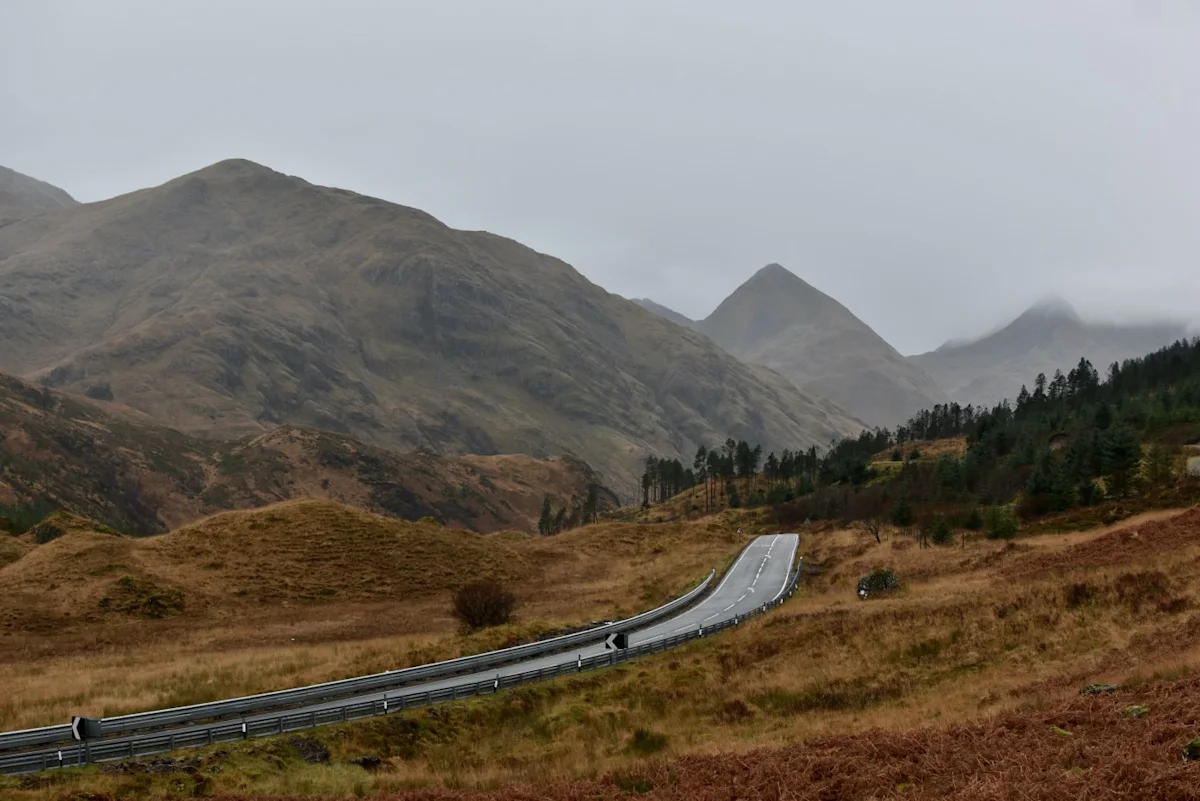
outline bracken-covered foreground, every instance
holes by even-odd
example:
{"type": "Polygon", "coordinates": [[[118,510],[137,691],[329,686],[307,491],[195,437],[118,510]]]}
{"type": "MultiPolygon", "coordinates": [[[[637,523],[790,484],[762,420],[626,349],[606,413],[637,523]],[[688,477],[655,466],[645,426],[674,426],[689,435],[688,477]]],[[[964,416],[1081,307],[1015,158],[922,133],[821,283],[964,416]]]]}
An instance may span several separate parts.
{"type": "Polygon", "coordinates": [[[764,749],[741,755],[696,756],[644,764],[592,781],[512,788],[493,792],[414,790],[380,796],[389,800],[442,799],[524,801],[585,798],[706,799],[969,799],[975,801],[994,799],[1193,799],[1200,798],[1200,765],[1183,760],[1183,747],[1200,733],[1200,677],[1081,697],[1051,710],[1006,714],[977,724],[912,730],[908,732],[880,731],[826,738],[778,749],[764,749]]]}
{"type": "MultiPolygon", "coordinates": [[[[776,749],[762,749],[745,754],[705,755],[645,762],[590,781],[512,787],[493,791],[415,789],[373,796],[388,801],[550,801],[554,799],[686,799],[692,801],[747,799],[962,799],[971,801],[1152,798],[1178,800],[1200,798],[1200,764],[1183,760],[1184,746],[1200,732],[1200,677],[1125,688],[1110,694],[1084,695],[1055,708],[1006,714],[973,724],[895,732],[875,730],[849,736],[830,737],[776,749]]],[[[204,760],[196,760],[189,780],[179,780],[170,796],[206,793],[207,781],[200,775],[204,760]]],[[[40,797],[47,780],[29,776],[11,797],[40,797]]],[[[61,797],[106,801],[120,798],[102,791],[61,797]]],[[[231,801],[244,796],[211,796],[231,801]]]]}

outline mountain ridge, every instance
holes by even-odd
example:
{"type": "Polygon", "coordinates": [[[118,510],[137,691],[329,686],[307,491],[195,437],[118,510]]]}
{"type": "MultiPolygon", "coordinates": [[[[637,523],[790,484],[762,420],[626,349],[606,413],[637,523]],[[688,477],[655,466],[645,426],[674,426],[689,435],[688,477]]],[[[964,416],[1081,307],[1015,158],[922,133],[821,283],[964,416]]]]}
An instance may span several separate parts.
{"type": "Polygon", "coordinates": [[[697,322],[649,298],[633,298],[632,301],[648,311],[666,319],[678,325],[692,330],[696,330],[697,322]]]}
{"type": "Polygon", "coordinates": [[[0,225],[47,211],[79,205],[65,190],[7,167],[0,165],[0,225]]]}
{"type": "Polygon", "coordinates": [[[0,294],[10,313],[0,318],[0,370],[76,393],[108,390],[124,403],[189,433],[223,437],[249,436],[285,422],[334,431],[383,447],[457,453],[576,454],[632,498],[646,453],[690,459],[695,447],[732,437],[775,447],[797,447],[856,432],[863,423],[834,404],[799,391],[779,375],[750,369],[708,341],[594,285],[564,262],[496,234],[453,230],[423,211],[294,178],[245,160],[228,159],[156,186],[56,213],[17,221],[0,229],[0,294]]]}

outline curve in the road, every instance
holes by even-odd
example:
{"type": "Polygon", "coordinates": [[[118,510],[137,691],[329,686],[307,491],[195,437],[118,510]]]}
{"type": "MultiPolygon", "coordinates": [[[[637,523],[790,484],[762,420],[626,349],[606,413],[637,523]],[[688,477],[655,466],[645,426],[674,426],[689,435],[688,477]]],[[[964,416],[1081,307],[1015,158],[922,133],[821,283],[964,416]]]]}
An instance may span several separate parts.
{"type": "MultiPolygon", "coordinates": [[[[743,550],[712,593],[694,606],[673,617],[629,634],[629,643],[632,647],[710,627],[738,619],[775,602],[788,589],[799,541],[796,533],[759,536],[743,550]]],[[[289,710],[288,716],[301,716],[345,707],[354,700],[366,702],[385,701],[416,693],[434,693],[474,682],[493,682],[499,688],[501,679],[525,674],[545,668],[554,669],[573,653],[568,652],[539,657],[479,672],[414,684],[391,691],[365,693],[359,696],[311,704],[289,710]]],[[[193,724],[162,729],[156,736],[173,735],[181,737],[210,729],[213,724],[193,724]]],[[[605,644],[595,643],[574,652],[579,661],[605,653],[605,644]]],[[[247,725],[279,718],[279,711],[241,717],[243,732],[247,725]]],[[[138,737],[119,737],[104,740],[105,744],[137,741],[138,737]]]]}
{"type": "MultiPolygon", "coordinates": [[[[745,548],[712,594],[690,609],[661,623],[630,633],[629,644],[636,645],[740,616],[778,597],[786,586],[799,542],[797,534],[778,534],[759,537],[745,548]]],[[[473,674],[466,674],[446,679],[410,685],[397,690],[360,696],[364,700],[372,699],[389,700],[397,696],[421,692],[434,692],[466,683],[486,681],[556,666],[569,659],[572,653],[580,660],[606,652],[603,642],[565,653],[536,658],[473,674]]],[[[348,702],[344,699],[311,705],[295,710],[295,715],[342,707],[348,702]]],[[[245,718],[250,722],[275,718],[278,712],[245,718]]]]}

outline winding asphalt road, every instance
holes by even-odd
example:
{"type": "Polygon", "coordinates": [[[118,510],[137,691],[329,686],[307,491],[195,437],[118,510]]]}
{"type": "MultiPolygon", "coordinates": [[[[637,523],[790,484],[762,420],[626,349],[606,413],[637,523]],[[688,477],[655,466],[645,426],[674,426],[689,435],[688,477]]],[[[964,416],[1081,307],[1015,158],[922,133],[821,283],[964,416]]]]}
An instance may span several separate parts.
{"type": "MultiPolygon", "coordinates": [[[[745,548],[714,590],[701,602],[673,617],[629,634],[629,647],[707,627],[745,614],[778,598],[785,591],[795,558],[800,538],[795,533],[760,536],[745,548]]],[[[582,648],[518,662],[481,672],[408,685],[383,692],[374,692],[288,709],[285,714],[291,716],[336,709],[354,702],[382,701],[416,693],[433,692],[473,682],[489,682],[502,677],[518,675],[605,653],[604,643],[596,643],[582,648]]],[[[155,735],[183,735],[208,729],[211,723],[170,727],[156,731],[155,735]]],[[[236,719],[249,723],[279,719],[281,710],[236,719]]],[[[138,739],[139,735],[108,738],[103,742],[115,743],[138,739]]]]}
{"type": "MultiPolygon", "coordinates": [[[[628,634],[630,646],[677,634],[745,614],[782,594],[793,566],[800,538],[795,534],[761,536],[746,547],[713,592],[698,604],[676,616],[649,627],[628,634]]],[[[357,700],[367,701],[389,699],[418,692],[430,692],[472,682],[482,682],[510,675],[516,675],[569,662],[573,657],[584,658],[603,653],[606,647],[599,643],[578,649],[523,661],[482,672],[411,685],[381,693],[377,692],[361,696],[357,700]]],[[[300,714],[345,706],[348,700],[343,698],[290,710],[288,714],[300,714]]],[[[279,711],[244,718],[248,721],[273,719],[279,717],[279,711]]]]}

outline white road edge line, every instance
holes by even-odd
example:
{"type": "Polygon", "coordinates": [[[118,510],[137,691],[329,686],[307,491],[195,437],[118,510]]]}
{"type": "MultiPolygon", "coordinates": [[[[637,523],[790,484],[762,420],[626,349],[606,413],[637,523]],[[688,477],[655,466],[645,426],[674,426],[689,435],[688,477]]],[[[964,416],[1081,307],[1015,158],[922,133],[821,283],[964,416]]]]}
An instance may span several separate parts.
{"type": "Polygon", "coordinates": [[[790,575],[795,558],[795,555],[799,545],[799,534],[794,535],[794,545],[787,561],[788,569],[785,575],[785,580],[778,593],[772,599],[772,603],[780,597],[781,597],[787,585],[787,579],[790,575]]]}
{"type": "MultiPolygon", "coordinates": [[[[710,600],[718,595],[722,587],[734,573],[739,563],[748,555],[755,544],[751,543],[744,549],[742,553],[729,569],[717,587],[701,602],[694,607],[692,611],[698,609],[710,600]]],[[[791,571],[791,564],[798,546],[799,535],[790,535],[795,537],[796,542],[788,561],[789,568],[785,575],[780,590],[772,600],[779,598],[787,584],[787,579],[791,571]]],[[[719,615],[730,610],[747,597],[750,592],[746,592],[732,604],[720,612],[703,619],[703,623],[719,615]]],[[[768,547],[767,558],[770,558],[771,552],[782,535],[776,534],[768,547]]],[[[671,634],[675,634],[692,629],[695,624],[691,624],[672,630],[671,634]]],[[[659,634],[638,643],[639,644],[647,643],[668,636],[664,634],[659,634]]],[[[757,583],[758,578],[757,574],[750,589],[757,583]]],[[[765,558],[764,563],[759,569],[759,575],[765,564],[765,558]]]]}

